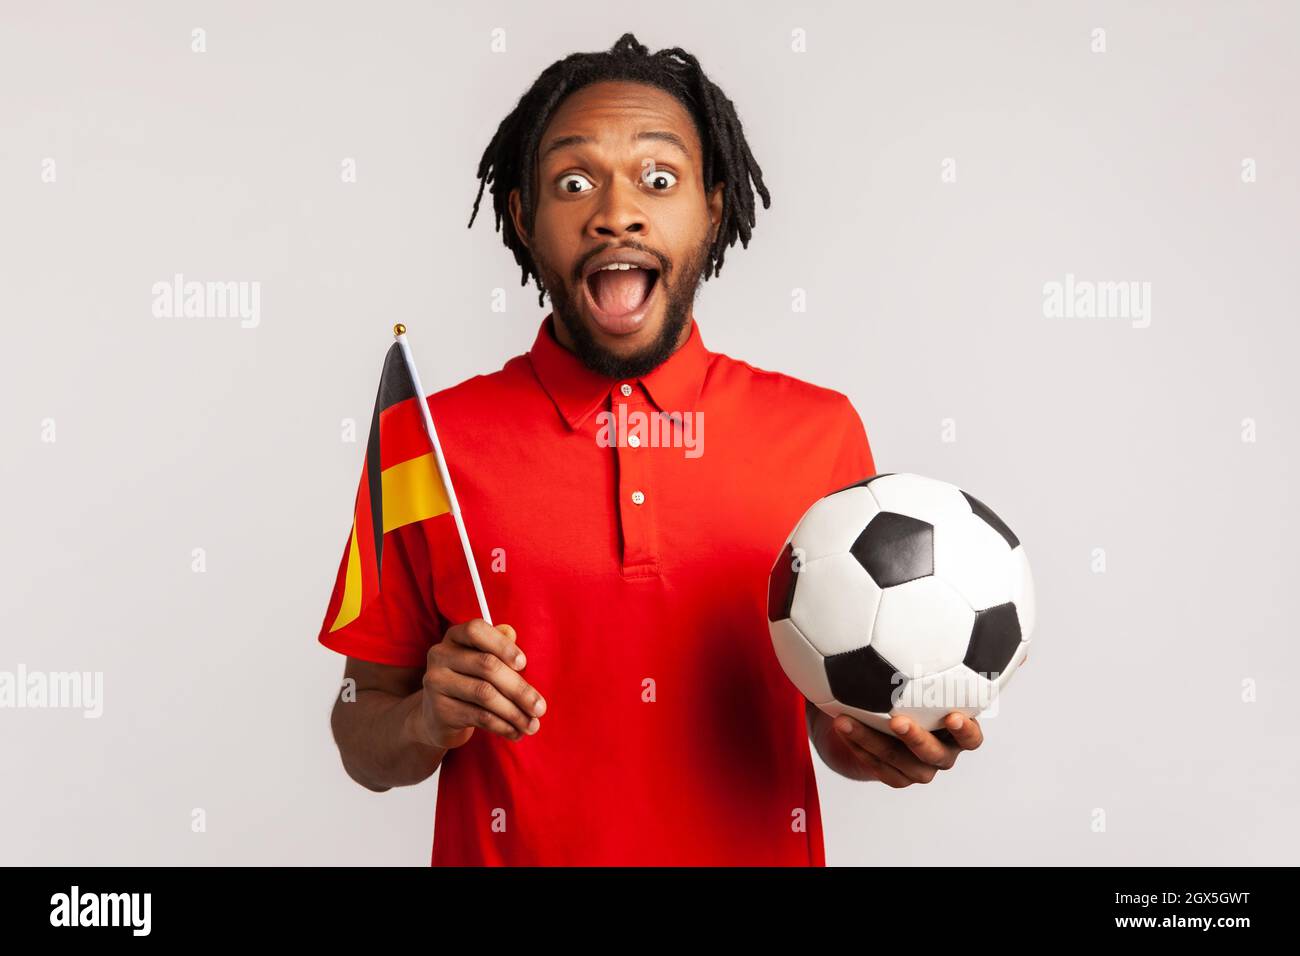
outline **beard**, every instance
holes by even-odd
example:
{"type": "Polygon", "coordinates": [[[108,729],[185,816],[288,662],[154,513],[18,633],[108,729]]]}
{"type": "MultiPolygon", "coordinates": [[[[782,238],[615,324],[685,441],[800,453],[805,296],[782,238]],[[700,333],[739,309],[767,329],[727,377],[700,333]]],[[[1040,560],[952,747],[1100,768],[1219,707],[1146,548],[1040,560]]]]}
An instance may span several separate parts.
{"type": "MultiPolygon", "coordinates": [[[[661,329],[653,342],[629,355],[616,354],[596,341],[579,313],[575,299],[569,293],[569,287],[558,274],[535,256],[534,262],[542,276],[544,286],[551,299],[554,313],[564,325],[574,344],[574,353],[588,369],[609,378],[636,378],[649,372],[664,362],[676,350],[680,336],[690,319],[692,305],[708,268],[710,243],[706,238],[687,259],[681,270],[674,269],[660,257],[661,266],[657,283],[666,297],[665,314],[661,329]]],[[[579,273],[575,278],[575,284],[585,281],[579,273]]],[[[637,246],[640,250],[656,255],[652,250],[637,246]]]]}

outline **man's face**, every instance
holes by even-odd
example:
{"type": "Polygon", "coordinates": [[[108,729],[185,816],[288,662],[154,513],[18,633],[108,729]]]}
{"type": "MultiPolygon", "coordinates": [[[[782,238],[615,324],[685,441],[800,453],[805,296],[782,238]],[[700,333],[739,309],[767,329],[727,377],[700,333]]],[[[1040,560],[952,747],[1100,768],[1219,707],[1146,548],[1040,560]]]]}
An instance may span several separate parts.
{"type": "Polygon", "coordinates": [[[650,371],[675,351],[688,335],[693,301],[708,264],[708,251],[721,218],[723,183],[705,195],[700,139],[689,113],[673,96],[655,87],[633,82],[601,81],[571,94],[551,118],[541,136],[534,189],[536,214],[531,235],[526,229],[518,189],[509,195],[515,230],[526,243],[554,307],[556,337],[589,367],[610,377],[633,377],[650,371]],[[639,268],[598,268],[611,258],[628,260],[639,268]]]}

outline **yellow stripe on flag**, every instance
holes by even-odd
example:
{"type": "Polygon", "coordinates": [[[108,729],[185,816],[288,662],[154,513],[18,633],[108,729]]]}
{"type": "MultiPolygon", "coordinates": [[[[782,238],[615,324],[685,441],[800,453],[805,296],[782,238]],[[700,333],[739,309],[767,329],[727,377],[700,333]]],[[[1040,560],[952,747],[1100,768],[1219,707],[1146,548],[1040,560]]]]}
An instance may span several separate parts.
{"type": "Polygon", "coordinates": [[[411,523],[450,512],[450,504],[438,470],[435,455],[431,452],[390,467],[381,472],[384,533],[411,523]]]}
{"type": "MultiPolygon", "coordinates": [[[[399,527],[449,512],[450,504],[438,470],[434,453],[424,455],[390,467],[381,473],[381,489],[383,508],[383,530],[385,534],[399,527]]],[[[343,596],[338,613],[330,631],[335,631],[354,621],[360,614],[363,596],[361,558],[354,519],[350,543],[343,596]]]]}
{"type": "Polygon", "coordinates": [[[361,571],[361,562],[355,523],[354,519],[349,551],[344,593],[337,616],[329,631],[333,632],[351,622],[359,615],[362,594],[361,571]]]}

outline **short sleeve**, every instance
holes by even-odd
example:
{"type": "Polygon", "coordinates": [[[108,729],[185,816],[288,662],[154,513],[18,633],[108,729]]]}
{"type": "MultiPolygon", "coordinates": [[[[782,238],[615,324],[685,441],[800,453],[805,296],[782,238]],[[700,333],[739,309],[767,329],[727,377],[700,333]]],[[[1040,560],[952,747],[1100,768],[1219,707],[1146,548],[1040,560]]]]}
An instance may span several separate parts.
{"type": "Polygon", "coordinates": [[[323,630],[318,641],[326,647],[345,655],[376,663],[407,667],[421,667],[425,665],[428,648],[441,637],[445,623],[433,609],[432,583],[433,579],[428,543],[421,523],[415,523],[393,530],[384,536],[380,591],[366,606],[357,618],[336,631],[323,630]]]}
{"type": "Polygon", "coordinates": [[[875,475],[876,468],[864,425],[856,409],[848,398],[844,396],[840,430],[841,436],[826,493],[838,490],[875,475]]]}

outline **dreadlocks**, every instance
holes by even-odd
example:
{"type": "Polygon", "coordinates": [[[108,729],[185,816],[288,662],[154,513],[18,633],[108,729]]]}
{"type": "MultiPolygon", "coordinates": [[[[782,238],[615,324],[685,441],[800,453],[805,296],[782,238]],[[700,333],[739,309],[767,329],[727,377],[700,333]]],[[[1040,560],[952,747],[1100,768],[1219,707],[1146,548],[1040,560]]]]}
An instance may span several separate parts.
{"type": "Polygon", "coordinates": [[[726,249],[739,239],[746,249],[755,221],[754,193],[750,185],[751,177],[765,208],[770,207],[770,197],[731,100],[703,72],[694,56],[676,47],[651,53],[630,33],[626,33],[606,52],[571,54],[547,67],[504,119],[482,155],[477,172],[480,184],[469,223],[473,224],[485,186],[490,183],[497,228],[522,270],[521,286],[532,276],[539,291],[539,307],[543,304],[545,290],[528,250],[515,232],[507,200],[512,189],[519,188],[524,221],[531,232],[536,208],[532,186],[540,137],[554,111],[569,94],[602,79],[636,81],[655,86],[677,98],[692,116],[700,139],[704,158],[703,177],[706,193],[720,181],[725,182],[723,213],[703,277],[720,274],[726,249]]]}

